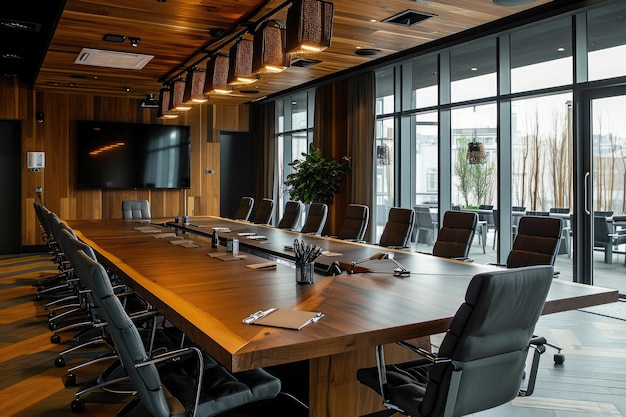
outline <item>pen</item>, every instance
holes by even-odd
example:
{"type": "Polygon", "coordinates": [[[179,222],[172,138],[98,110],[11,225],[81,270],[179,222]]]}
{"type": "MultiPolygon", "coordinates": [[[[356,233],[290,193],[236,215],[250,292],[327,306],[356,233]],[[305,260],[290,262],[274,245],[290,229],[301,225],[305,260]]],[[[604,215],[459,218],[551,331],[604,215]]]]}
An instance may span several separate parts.
{"type": "Polygon", "coordinates": [[[264,311],[258,311],[243,319],[243,323],[250,324],[251,324],[261,319],[278,310],[278,307],[274,307],[264,311]]]}

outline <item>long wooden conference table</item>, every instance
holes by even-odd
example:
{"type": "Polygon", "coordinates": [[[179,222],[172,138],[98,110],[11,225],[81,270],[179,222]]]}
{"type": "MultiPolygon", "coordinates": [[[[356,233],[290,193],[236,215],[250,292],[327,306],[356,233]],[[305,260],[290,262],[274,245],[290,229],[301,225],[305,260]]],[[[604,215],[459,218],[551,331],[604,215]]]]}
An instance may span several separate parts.
{"type": "MultiPolygon", "coordinates": [[[[94,248],[101,262],[120,275],[129,285],[225,367],[234,372],[304,360],[309,362],[309,416],[349,417],[361,415],[381,408],[380,399],[356,381],[356,369],[374,364],[374,346],[409,339],[421,338],[446,331],[450,321],[463,300],[468,282],[473,275],[497,267],[442,259],[428,255],[388,249],[377,246],[302,234],[215,217],[191,218],[191,225],[152,222],[151,226],[160,233],[142,233],[139,229],[146,224],[121,220],[88,220],[67,222],[85,242],[94,248]],[[405,277],[393,276],[396,265],[387,259],[367,261],[359,265],[361,273],[328,276],[316,273],[313,284],[296,284],[294,268],[290,264],[295,254],[285,248],[292,245],[295,239],[318,245],[326,252],[315,261],[321,271],[337,260],[344,266],[379,253],[394,253],[395,259],[411,273],[405,277]],[[297,330],[246,324],[241,321],[252,313],[274,307],[285,310],[319,311],[324,314],[323,319],[297,330]],[[241,260],[222,260],[208,255],[226,251],[224,244],[214,250],[208,237],[215,228],[230,228],[218,231],[223,244],[226,238],[239,238],[241,260]],[[274,269],[255,270],[250,265],[268,262],[269,258],[278,262],[274,269]],[[199,246],[187,248],[169,243],[181,238],[192,241],[199,246]],[[265,236],[265,240],[250,240],[241,232],[265,236]]],[[[616,301],[619,294],[614,290],[554,280],[543,313],[552,313],[616,301]]],[[[400,349],[386,349],[392,359],[408,359],[400,349]]]]}

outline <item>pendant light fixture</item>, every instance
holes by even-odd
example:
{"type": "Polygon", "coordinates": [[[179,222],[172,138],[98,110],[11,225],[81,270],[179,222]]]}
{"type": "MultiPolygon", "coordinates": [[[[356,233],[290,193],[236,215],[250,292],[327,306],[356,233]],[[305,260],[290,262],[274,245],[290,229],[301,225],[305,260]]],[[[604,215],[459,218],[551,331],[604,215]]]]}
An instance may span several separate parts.
{"type": "Polygon", "coordinates": [[[304,53],[319,52],[329,47],[331,43],[333,22],[334,7],[332,3],[319,0],[296,0],[288,10],[286,24],[286,53],[304,53]]]}
{"type": "Polygon", "coordinates": [[[252,70],[253,48],[253,44],[252,40],[242,38],[230,48],[229,55],[228,85],[242,85],[251,84],[257,81],[257,77],[252,70]]]}
{"type": "Polygon", "coordinates": [[[169,109],[171,111],[177,111],[177,112],[190,110],[193,107],[189,104],[184,104],[183,99],[185,88],[185,81],[180,78],[175,80],[171,84],[170,102],[169,109]]]}
{"type": "Polygon", "coordinates": [[[207,64],[205,76],[205,82],[203,92],[205,95],[212,94],[230,94],[233,88],[228,85],[229,56],[219,53],[209,60],[207,64]]]}
{"type": "Polygon", "coordinates": [[[169,110],[170,98],[171,91],[170,91],[169,87],[164,87],[160,89],[159,100],[159,104],[157,112],[157,119],[173,119],[178,117],[178,113],[169,110]]]}
{"type": "Polygon", "coordinates": [[[187,71],[187,75],[185,81],[185,87],[183,97],[183,103],[188,104],[204,103],[209,100],[203,93],[205,81],[206,73],[204,69],[193,67],[187,71]]]}
{"type": "Polygon", "coordinates": [[[253,46],[253,56],[252,71],[257,74],[270,73],[278,73],[283,71],[290,66],[290,58],[289,54],[285,53],[285,40],[286,32],[283,26],[277,20],[269,20],[254,33],[253,46]]]}

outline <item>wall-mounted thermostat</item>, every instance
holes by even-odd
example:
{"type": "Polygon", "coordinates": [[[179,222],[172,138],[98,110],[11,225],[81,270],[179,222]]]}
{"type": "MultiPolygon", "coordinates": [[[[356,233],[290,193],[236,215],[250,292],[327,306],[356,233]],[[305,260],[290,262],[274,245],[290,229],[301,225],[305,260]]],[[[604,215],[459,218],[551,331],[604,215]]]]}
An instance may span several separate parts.
{"type": "Polygon", "coordinates": [[[27,152],[27,167],[29,171],[37,172],[45,167],[45,152],[27,152]]]}

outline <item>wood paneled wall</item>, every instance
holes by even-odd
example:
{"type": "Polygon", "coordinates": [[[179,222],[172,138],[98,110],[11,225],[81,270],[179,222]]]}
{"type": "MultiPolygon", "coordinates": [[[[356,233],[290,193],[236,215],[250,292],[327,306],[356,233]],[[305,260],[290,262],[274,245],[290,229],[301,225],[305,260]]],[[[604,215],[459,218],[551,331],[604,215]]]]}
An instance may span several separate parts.
{"type": "Polygon", "coordinates": [[[186,199],[188,215],[219,215],[219,130],[249,130],[249,105],[223,105],[205,104],[197,106],[177,119],[165,122],[156,120],[156,109],[140,109],[138,99],[94,96],[79,94],[65,94],[33,91],[30,87],[13,78],[0,77],[0,119],[20,119],[22,123],[22,141],[23,167],[22,174],[22,246],[42,244],[38,234],[38,223],[33,211],[33,202],[38,201],[34,187],[43,187],[41,202],[64,219],[77,219],[121,218],[121,201],[127,199],[146,199],[150,201],[153,217],[183,215],[186,199]],[[145,123],[165,123],[191,126],[191,185],[189,191],[137,190],[117,191],[75,190],[75,175],[76,121],[80,119],[145,123]],[[29,172],[26,168],[26,154],[30,151],[45,151],[46,165],[42,172],[29,172]],[[36,112],[44,112],[43,123],[37,123],[35,116],[36,112]],[[213,170],[214,174],[205,174],[205,170],[213,170]]]}

